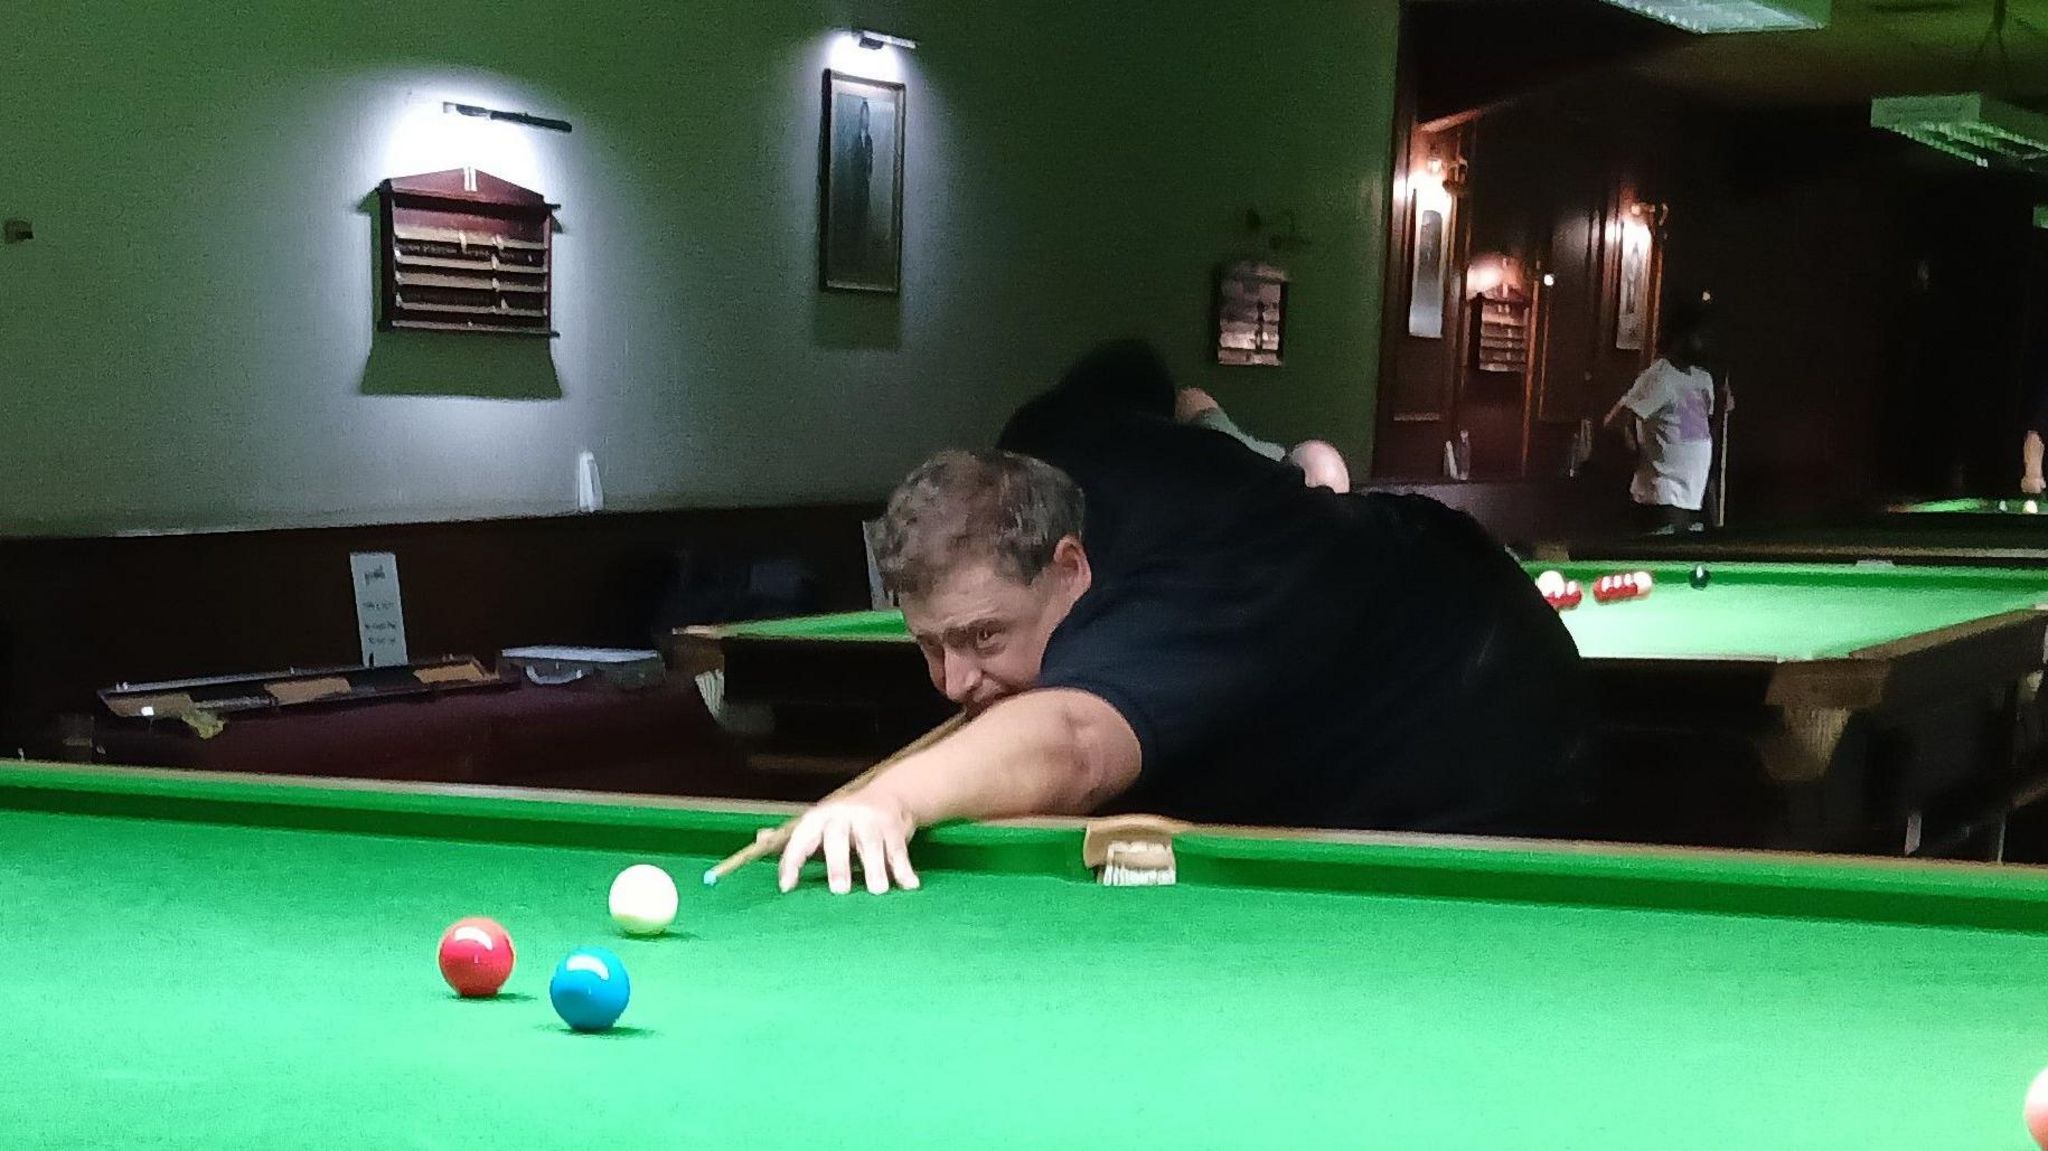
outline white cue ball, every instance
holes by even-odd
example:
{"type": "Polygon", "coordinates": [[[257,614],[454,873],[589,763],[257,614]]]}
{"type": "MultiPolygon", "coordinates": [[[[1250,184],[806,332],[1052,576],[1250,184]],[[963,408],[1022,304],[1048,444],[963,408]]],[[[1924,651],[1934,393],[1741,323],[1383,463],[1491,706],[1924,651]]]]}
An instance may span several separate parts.
{"type": "Polygon", "coordinates": [[[1539,575],[1536,580],[1536,588],[1546,597],[1559,595],[1565,593],[1566,581],[1561,572],[1554,570],[1546,570],[1539,575]]]}
{"type": "Polygon", "coordinates": [[[657,935],[666,930],[676,919],[679,899],[677,888],[672,878],[660,868],[649,864],[636,864],[622,871],[613,881],[609,895],[609,906],[612,917],[622,930],[631,935],[657,935]]]}
{"type": "Polygon", "coordinates": [[[2036,500],[2026,500],[2021,507],[2024,514],[2038,514],[2040,508],[2036,500]]]}

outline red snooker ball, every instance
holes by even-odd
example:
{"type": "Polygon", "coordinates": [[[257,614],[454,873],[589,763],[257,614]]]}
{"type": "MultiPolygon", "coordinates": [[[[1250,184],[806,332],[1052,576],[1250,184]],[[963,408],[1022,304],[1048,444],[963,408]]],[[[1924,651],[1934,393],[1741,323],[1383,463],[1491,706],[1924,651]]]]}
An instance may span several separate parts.
{"type": "Polygon", "coordinates": [[[2026,1094],[2023,1109],[2023,1118],[2028,1131],[2038,1146],[2048,1149],[2048,1070],[2044,1070],[2034,1078],[2026,1094]]]}
{"type": "Polygon", "coordinates": [[[438,953],[439,966],[444,979],[463,998],[478,998],[494,996],[508,979],[514,966],[514,948],[508,933],[495,921],[482,917],[467,917],[451,925],[441,938],[438,953]]]}

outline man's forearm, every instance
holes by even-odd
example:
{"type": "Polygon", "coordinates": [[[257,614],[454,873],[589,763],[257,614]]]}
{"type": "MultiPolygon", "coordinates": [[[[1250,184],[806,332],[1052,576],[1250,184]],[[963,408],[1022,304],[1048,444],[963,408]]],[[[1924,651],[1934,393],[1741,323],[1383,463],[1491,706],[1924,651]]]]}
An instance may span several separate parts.
{"type": "Polygon", "coordinates": [[[1074,690],[1031,691],[990,708],[948,739],[884,772],[865,789],[895,798],[923,826],[954,819],[989,819],[1041,814],[1081,814],[1091,811],[1135,781],[1139,757],[1136,741],[1128,726],[1102,700],[1074,690]]]}
{"type": "Polygon", "coordinates": [[[2029,431],[2026,435],[2023,446],[2023,479],[2039,479],[2043,476],[2044,442],[2039,432],[2029,431]]]}
{"type": "Polygon", "coordinates": [[[1262,440],[1244,431],[1219,407],[1211,407],[1199,413],[1186,422],[1192,425],[1218,431],[1230,436],[1257,453],[1276,460],[1284,458],[1287,450],[1281,445],[1262,440]]]}

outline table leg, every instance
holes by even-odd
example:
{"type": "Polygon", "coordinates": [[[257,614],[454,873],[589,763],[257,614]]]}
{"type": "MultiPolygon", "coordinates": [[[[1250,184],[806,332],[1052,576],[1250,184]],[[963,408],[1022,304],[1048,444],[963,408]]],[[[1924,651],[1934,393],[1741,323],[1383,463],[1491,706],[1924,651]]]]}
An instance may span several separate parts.
{"type": "Polygon", "coordinates": [[[1765,769],[1771,778],[1781,783],[1816,782],[1826,776],[1853,713],[1850,709],[1833,708],[1783,707],[1779,709],[1779,722],[1758,741],[1765,769]]]}

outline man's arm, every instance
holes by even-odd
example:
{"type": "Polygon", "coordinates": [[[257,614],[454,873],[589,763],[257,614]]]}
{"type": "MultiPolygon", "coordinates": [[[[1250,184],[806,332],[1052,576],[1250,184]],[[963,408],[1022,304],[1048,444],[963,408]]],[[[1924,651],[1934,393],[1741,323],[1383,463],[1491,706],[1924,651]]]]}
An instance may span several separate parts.
{"type": "Polygon", "coordinates": [[[1621,434],[1625,445],[1630,452],[1638,451],[1638,418],[1634,412],[1626,406],[1627,396],[1613,406],[1603,419],[1601,425],[1603,429],[1614,428],[1619,424],[1621,434]],[[1628,417],[1623,423],[1623,416],[1628,417]]]}
{"type": "Polygon", "coordinates": [[[1625,396],[1623,400],[1618,400],[1603,418],[1601,425],[1603,429],[1614,427],[1626,412],[1632,419],[1635,414],[1626,407],[1625,396]]]}
{"type": "Polygon", "coordinates": [[[1287,449],[1281,445],[1262,440],[1243,430],[1222,410],[1219,403],[1203,389],[1188,387],[1180,390],[1176,395],[1176,420],[1181,423],[1218,431],[1230,436],[1254,451],[1270,459],[1279,460],[1286,456],[1287,449]]]}
{"type": "Polygon", "coordinates": [[[2041,494],[2048,486],[2043,474],[2044,442],[2041,433],[2030,429],[2026,434],[2023,445],[2023,475],[2021,483],[2022,491],[2027,494],[2041,494]]]}
{"type": "Polygon", "coordinates": [[[851,891],[851,861],[858,857],[870,892],[888,891],[892,874],[897,885],[914,889],[919,882],[908,861],[907,842],[916,828],[954,819],[988,819],[1040,814],[1083,814],[1125,790],[1136,780],[1141,764],[1141,748],[1129,723],[1102,698],[1074,689],[1031,691],[993,706],[946,740],[894,766],[856,792],[813,808],[796,825],[780,862],[779,884],[784,892],[796,887],[804,863],[815,854],[824,854],[831,891],[851,891]]]}
{"type": "Polygon", "coordinates": [[[1602,428],[1614,428],[1618,425],[1626,444],[1631,451],[1639,450],[1639,422],[1659,410],[1671,399],[1668,389],[1663,384],[1663,378],[1654,365],[1640,374],[1626,393],[1618,399],[1602,420],[1602,428]]]}

